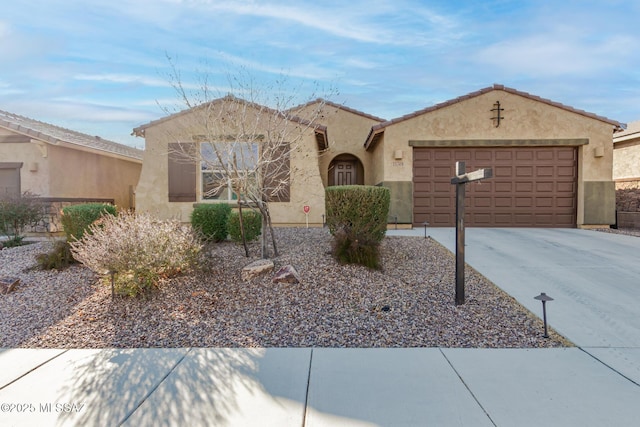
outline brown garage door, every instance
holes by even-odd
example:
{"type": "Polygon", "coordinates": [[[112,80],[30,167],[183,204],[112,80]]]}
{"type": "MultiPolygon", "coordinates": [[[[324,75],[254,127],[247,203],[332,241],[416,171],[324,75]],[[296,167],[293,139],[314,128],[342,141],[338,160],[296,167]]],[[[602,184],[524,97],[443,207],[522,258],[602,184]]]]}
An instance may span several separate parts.
{"type": "Polygon", "coordinates": [[[414,187],[414,225],[419,226],[426,221],[432,226],[455,226],[455,186],[449,182],[454,175],[455,161],[465,161],[467,172],[483,168],[493,168],[493,178],[468,184],[466,188],[466,206],[465,225],[480,227],[575,227],[576,220],[577,168],[577,152],[575,147],[521,147],[438,148],[414,147],[413,183],[414,187]]]}

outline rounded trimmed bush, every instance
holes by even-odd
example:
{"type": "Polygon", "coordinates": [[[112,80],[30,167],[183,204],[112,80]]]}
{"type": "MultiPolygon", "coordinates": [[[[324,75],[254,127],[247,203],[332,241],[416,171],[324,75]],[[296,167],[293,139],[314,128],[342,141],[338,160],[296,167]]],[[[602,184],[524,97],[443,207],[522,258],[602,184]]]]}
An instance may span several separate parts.
{"type": "MultiPolygon", "coordinates": [[[[255,241],[261,233],[262,221],[262,216],[259,212],[252,210],[243,210],[242,215],[246,241],[255,241]]],[[[238,212],[235,211],[230,214],[228,225],[230,238],[235,242],[242,242],[242,236],[240,228],[240,217],[238,212]]]]}
{"type": "Polygon", "coordinates": [[[226,240],[228,234],[228,220],[231,213],[231,206],[225,203],[217,203],[215,204],[202,204],[196,205],[191,215],[191,224],[194,230],[197,230],[205,240],[211,240],[215,242],[220,242],[226,240]]]}

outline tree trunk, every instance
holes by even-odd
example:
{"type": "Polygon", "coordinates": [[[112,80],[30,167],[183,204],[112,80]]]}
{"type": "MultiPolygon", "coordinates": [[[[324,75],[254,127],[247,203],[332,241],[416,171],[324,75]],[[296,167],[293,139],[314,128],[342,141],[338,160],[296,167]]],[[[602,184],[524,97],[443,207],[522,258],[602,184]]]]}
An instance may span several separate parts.
{"type": "Polygon", "coordinates": [[[240,229],[242,242],[245,250],[245,255],[248,259],[249,253],[248,246],[246,241],[245,232],[242,213],[242,208],[241,199],[239,195],[238,196],[239,223],[240,229]]]}

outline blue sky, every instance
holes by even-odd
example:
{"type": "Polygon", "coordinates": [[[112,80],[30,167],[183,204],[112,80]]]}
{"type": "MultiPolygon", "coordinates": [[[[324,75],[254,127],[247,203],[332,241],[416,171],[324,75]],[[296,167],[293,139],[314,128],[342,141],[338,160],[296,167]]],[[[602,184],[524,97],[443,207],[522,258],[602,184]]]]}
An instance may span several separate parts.
{"type": "Polygon", "coordinates": [[[244,1],[222,0],[32,0],[4,2],[0,19],[0,109],[142,148],[144,140],[130,136],[133,128],[166,115],[161,107],[180,108],[181,104],[169,82],[170,66],[167,55],[174,60],[184,85],[197,91],[196,70],[208,76],[208,85],[224,95],[228,89],[228,76],[241,70],[265,88],[284,76],[302,102],[315,95],[331,95],[331,100],[388,120],[498,83],[626,123],[640,119],[640,5],[637,0],[414,1],[410,0],[291,1],[287,0],[244,1]]]}

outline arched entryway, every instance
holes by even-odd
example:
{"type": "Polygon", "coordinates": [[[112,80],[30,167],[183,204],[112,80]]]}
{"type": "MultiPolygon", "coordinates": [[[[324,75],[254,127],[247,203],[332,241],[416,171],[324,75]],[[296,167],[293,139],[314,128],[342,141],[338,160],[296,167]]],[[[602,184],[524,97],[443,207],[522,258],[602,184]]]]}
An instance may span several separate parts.
{"type": "Polygon", "coordinates": [[[346,185],[364,185],[364,168],[361,161],[357,157],[350,154],[342,154],[335,157],[330,163],[328,173],[328,180],[329,186],[346,185]]]}

